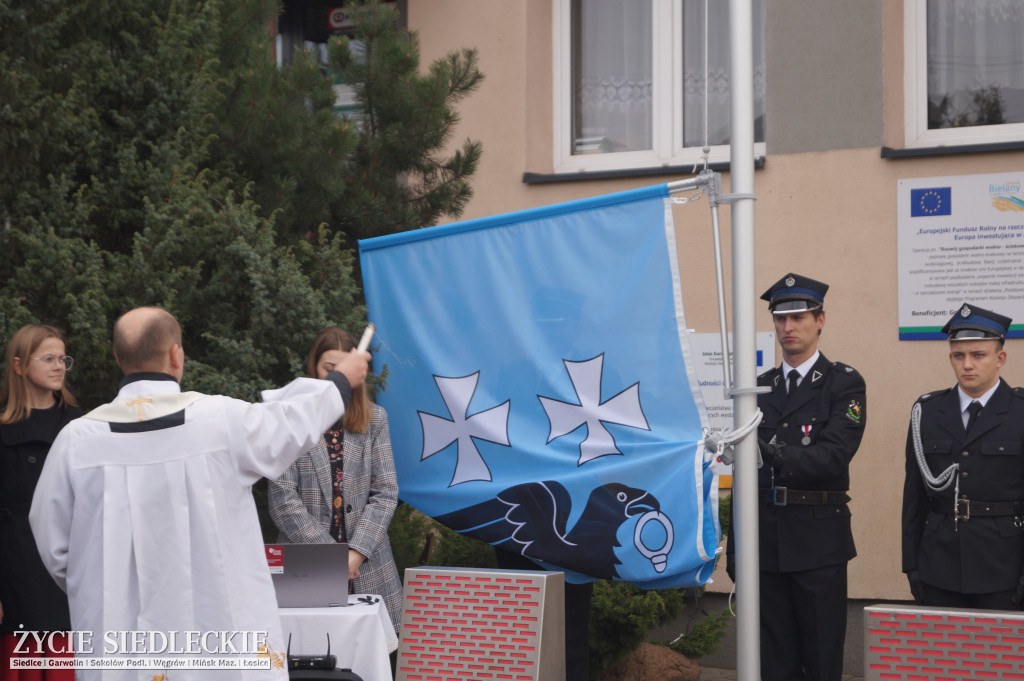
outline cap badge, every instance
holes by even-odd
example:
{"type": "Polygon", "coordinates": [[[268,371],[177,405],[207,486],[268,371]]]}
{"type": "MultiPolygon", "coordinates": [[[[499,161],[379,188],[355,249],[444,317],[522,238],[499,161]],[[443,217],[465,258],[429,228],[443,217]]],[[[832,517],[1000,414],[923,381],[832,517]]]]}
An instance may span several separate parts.
{"type": "Polygon", "coordinates": [[[969,306],[965,304],[961,310],[960,315],[965,318],[969,317],[972,313],[972,312],[969,306]]]}
{"type": "Polygon", "coordinates": [[[785,280],[785,284],[789,287],[793,287],[795,285],[796,281],[794,277],[790,276],[785,280]]]}

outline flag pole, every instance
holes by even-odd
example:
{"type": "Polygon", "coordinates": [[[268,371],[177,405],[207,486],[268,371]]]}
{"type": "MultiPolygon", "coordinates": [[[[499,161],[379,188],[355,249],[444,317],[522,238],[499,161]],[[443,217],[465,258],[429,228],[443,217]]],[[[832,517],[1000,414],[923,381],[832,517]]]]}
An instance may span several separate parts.
{"type": "MultiPolygon", "coordinates": [[[[730,168],[732,216],[733,370],[734,425],[738,428],[750,421],[757,413],[754,226],[754,133],[752,0],[730,0],[731,126],[730,168]]],[[[737,443],[734,467],[732,512],[734,516],[737,589],[737,681],[758,681],[760,677],[758,508],[756,435],[752,433],[737,443]]]]}

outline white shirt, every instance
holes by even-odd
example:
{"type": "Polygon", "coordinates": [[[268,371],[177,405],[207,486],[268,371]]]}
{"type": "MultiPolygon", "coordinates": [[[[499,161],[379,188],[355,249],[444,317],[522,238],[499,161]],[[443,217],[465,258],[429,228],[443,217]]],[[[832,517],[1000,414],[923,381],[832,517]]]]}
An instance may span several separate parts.
{"type": "Polygon", "coordinates": [[[796,369],[799,375],[797,382],[797,387],[801,383],[803,379],[820,357],[820,351],[816,350],[814,354],[807,360],[796,367],[792,367],[783,360],[782,365],[782,371],[783,377],[787,382],[787,391],[788,389],[788,378],[791,370],[796,369]]]}
{"type": "Polygon", "coordinates": [[[958,386],[957,388],[960,401],[962,419],[965,429],[969,418],[968,408],[972,402],[977,401],[981,404],[984,409],[999,385],[999,380],[996,384],[980,397],[975,398],[968,395],[958,386]]]}
{"type": "MultiPolygon", "coordinates": [[[[280,622],[251,487],[261,477],[277,478],[302,453],[308,450],[345,409],[333,383],[303,377],[280,390],[264,392],[265,403],[253,404],[221,396],[183,395],[176,381],[143,379],[123,386],[114,402],[72,422],[60,432],[48,454],[33,499],[29,519],[44,565],[68,594],[73,631],[92,631],[93,655],[104,655],[106,632],[205,632],[214,631],[267,632],[271,660],[282,660],[287,643],[281,639],[280,622]],[[122,426],[152,428],[154,415],[175,414],[183,423],[169,427],[124,433],[122,426]]],[[[287,679],[283,666],[270,670],[172,670],[171,679],[287,679]]],[[[150,679],[161,670],[78,670],[79,679],[150,679]]]]}

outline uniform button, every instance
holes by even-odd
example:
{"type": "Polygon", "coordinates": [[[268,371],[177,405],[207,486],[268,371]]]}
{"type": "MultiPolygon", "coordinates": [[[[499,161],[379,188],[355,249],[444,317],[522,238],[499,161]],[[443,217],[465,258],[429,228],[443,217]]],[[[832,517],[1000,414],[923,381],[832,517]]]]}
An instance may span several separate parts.
{"type": "Polygon", "coordinates": [[[969,452],[967,451],[963,451],[961,455],[964,456],[968,456],[969,454],[969,452]]]}
{"type": "Polygon", "coordinates": [[[966,471],[961,473],[961,477],[965,477],[964,478],[968,477],[968,471],[967,473],[966,471]]]}
{"type": "Polygon", "coordinates": [[[783,423],[782,426],[784,428],[788,428],[788,423],[783,423]]]}
{"type": "Polygon", "coordinates": [[[36,461],[36,457],[33,455],[31,455],[27,457],[27,461],[30,463],[35,463],[36,461]]]}
{"type": "Polygon", "coordinates": [[[1002,446],[1000,446],[999,449],[999,451],[1004,451],[1004,447],[1002,446]]]}

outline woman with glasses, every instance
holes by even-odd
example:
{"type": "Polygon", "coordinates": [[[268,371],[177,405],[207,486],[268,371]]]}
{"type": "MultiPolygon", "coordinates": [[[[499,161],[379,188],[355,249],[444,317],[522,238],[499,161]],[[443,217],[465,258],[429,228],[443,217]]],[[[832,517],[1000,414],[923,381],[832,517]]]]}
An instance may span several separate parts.
{"type": "MultiPolygon", "coordinates": [[[[69,631],[70,625],[67,598],[42,565],[28,522],[28,513],[35,487],[48,451],[57,434],[66,423],[83,414],[65,384],[66,373],[74,360],[66,354],[65,340],[59,330],[51,326],[32,324],[20,328],[7,344],[3,384],[0,390],[0,638],[4,655],[0,663],[0,680],[19,679],[19,670],[10,669],[10,660],[20,639],[13,634],[19,631],[69,631]]],[[[73,679],[73,670],[46,670],[45,679],[73,679]]],[[[43,678],[36,669],[21,671],[21,678],[43,678]]],[[[55,637],[55,647],[62,649],[67,645],[66,638],[55,637]]]]}
{"type": "MultiPolygon", "coordinates": [[[[349,546],[349,576],[354,593],[375,594],[382,596],[397,634],[401,616],[402,586],[389,542],[388,527],[397,505],[398,491],[386,411],[369,401],[365,386],[353,389],[352,399],[341,420],[328,430],[315,448],[298,458],[280,478],[269,482],[269,509],[271,517],[287,541],[295,543],[347,542],[349,546]]],[[[341,352],[346,353],[357,346],[354,337],[340,328],[330,327],[318,333],[309,352],[307,369],[310,376],[323,379],[341,352]]]]}

